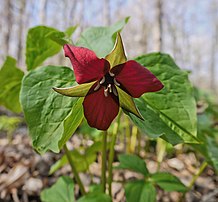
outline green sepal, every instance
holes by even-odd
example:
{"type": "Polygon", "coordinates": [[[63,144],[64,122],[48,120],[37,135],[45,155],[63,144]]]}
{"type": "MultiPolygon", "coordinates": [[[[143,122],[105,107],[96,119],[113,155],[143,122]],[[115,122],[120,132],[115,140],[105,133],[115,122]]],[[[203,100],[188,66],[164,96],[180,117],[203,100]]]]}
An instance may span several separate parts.
{"type": "Polygon", "coordinates": [[[137,108],[133,100],[133,98],[121,89],[118,86],[117,89],[119,97],[119,101],[120,107],[126,111],[127,111],[133,114],[139,118],[143,120],[144,120],[137,108]]]}
{"type": "Polygon", "coordinates": [[[75,86],[63,88],[58,88],[54,87],[53,90],[63,95],[71,97],[85,97],[91,87],[95,82],[94,80],[94,82],[86,83],[75,86]]]}
{"type": "Polygon", "coordinates": [[[121,36],[119,32],[118,31],[115,44],[113,50],[104,58],[108,61],[109,61],[111,68],[113,68],[113,67],[126,62],[127,60],[125,53],[125,52],[121,36]]]}

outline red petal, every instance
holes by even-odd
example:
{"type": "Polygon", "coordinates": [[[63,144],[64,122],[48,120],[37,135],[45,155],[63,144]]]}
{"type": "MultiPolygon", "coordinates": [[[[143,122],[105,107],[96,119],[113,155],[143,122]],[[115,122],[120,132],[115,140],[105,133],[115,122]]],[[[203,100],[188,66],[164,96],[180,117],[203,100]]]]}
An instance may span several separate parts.
{"type": "Polygon", "coordinates": [[[101,79],[109,70],[110,69],[110,65],[108,61],[104,59],[99,59],[94,52],[86,48],[73,46],[68,44],[64,45],[65,56],[70,58],[74,70],[77,83],[81,84],[82,83],[86,83],[101,79]]]}
{"type": "Polygon", "coordinates": [[[153,92],[161,90],[163,87],[163,85],[149,70],[142,66],[138,63],[135,61],[131,60],[123,64],[119,65],[115,67],[111,70],[115,75],[116,81],[121,85],[120,88],[121,88],[128,93],[133,97],[137,98],[141,96],[144,93],[149,92],[153,92]]]}
{"type": "Polygon", "coordinates": [[[100,130],[107,130],[109,127],[111,123],[117,115],[119,110],[119,102],[118,97],[111,93],[110,94],[109,92],[107,97],[105,97],[104,92],[104,88],[102,87],[97,91],[92,90],[95,88],[96,84],[94,84],[85,98],[83,104],[84,110],[84,114],[87,120],[89,125],[100,130]]]}

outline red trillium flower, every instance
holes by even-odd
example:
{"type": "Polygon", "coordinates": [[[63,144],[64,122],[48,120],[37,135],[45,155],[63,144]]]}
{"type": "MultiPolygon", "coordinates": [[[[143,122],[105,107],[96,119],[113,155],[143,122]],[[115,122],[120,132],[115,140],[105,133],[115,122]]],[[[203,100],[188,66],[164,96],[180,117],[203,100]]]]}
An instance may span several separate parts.
{"type": "Polygon", "coordinates": [[[73,66],[76,80],[79,85],[67,88],[54,88],[54,90],[64,95],[74,97],[85,97],[83,102],[84,114],[89,125],[100,130],[107,130],[117,115],[120,107],[134,114],[140,118],[142,118],[135,105],[132,98],[137,98],[147,92],[153,92],[161,90],[163,88],[163,84],[148,70],[135,61],[134,60],[126,61],[126,58],[123,47],[122,40],[118,32],[114,49],[112,51],[106,58],[99,59],[93,51],[86,48],[73,46],[68,44],[64,45],[65,56],[69,58],[73,66]]]}

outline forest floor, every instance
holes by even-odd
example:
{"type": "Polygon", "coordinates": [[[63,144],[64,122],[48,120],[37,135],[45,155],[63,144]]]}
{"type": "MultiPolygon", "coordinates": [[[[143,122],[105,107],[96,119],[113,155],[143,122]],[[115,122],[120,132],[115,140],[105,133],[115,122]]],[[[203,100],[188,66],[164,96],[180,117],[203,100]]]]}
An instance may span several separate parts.
{"type": "MultiPolygon", "coordinates": [[[[49,175],[50,166],[61,157],[62,153],[56,154],[49,152],[41,156],[33,150],[30,139],[27,134],[27,129],[25,125],[22,125],[15,131],[11,142],[9,143],[5,133],[0,133],[0,202],[40,202],[40,193],[44,188],[49,187],[56,181],[59,176],[64,175],[68,175],[72,177],[70,167],[66,166],[56,172],[52,175],[49,175]]],[[[218,202],[218,176],[216,176],[212,168],[208,166],[196,181],[194,187],[185,195],[185,199],[182,201],[193,202],[218,202]]],[[[197,161],[195,154],[191,152],[178,154],[171,158],[165,158],[161,165],[161,170],[164,171],[170,172],[177,176],[185,185],[189,184],[193,176],[197,171],[200,165],[199,158],[197,161]]],[[[133,172],[121,170],[114,170],[114,181],[118,181],[112,184],[113,200],[115,202],[125,202],[125,196],[123,187],[120,181],[137,178],[138,176],[133,172]]],[[[180,199],[182,197],[181,193],[175,192],[167,193],[158,188],[158,201],[163,202],[172,202],[181,201],[180,199]]],[[[101,166],[99,153],[97,160],[90,167],[90,171],[93,176],[92,180],[96,183],[100,183],[101,166]]],[[[148,168],[151,172],[156,170],[157,168],[156,158],[154,153],[146,154],[146,163],[148,168]]],[[[82,136],[78,135],[74,135],[69,143],[69,147],[72,148],[81,144],[82,140],[82,136]]],[[[81,175],[82,180],[87,188],[91,182],[90,176],[83,172],[81,175]]],[[[75,189],[76,196],[79,196],[77,185],[75,189]]]]}

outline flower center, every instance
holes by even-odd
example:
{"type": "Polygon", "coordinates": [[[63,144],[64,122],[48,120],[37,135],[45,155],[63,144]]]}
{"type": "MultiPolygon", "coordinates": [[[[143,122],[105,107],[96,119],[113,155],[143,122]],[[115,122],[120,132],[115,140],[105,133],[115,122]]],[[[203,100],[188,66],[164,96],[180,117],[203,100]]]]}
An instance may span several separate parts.
{"type": "Polygon", "coordinates": [[[104,88],[104,94],[106,98],[108,95],[108,93],[112,93],[116,96],[118,96],[117,90],[115,86],[116,84],[116,86],[120,86],[120,85],[116,80],[114,77],[115,75],[113,73],[110,72],[106,73],[104,77],[99,81],[94,89],[94,91],[97,91],[102,85],[104,88]]]}

